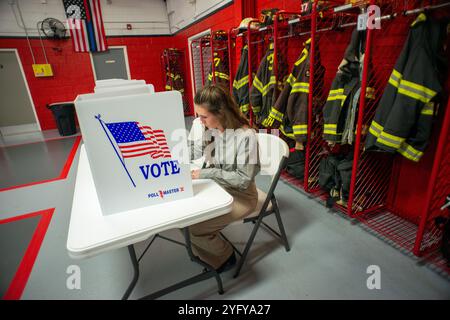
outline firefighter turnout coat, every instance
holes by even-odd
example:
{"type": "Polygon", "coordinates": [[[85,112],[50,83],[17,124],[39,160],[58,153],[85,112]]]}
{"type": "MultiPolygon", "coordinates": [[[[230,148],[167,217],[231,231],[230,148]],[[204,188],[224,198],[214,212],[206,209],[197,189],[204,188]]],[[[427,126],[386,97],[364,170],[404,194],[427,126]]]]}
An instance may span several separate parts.
{"type": "Polygon", "coordinates": [[[240,60],[234,81],[233,82],[233,90],[232,90],[234,98],[240,109],[243,114],[247,115],[249,111],[249,87],[248,64],[248,47],[246,44],[241,51],[241,55],[240,60]]]}
{"type": "MultiPolygon", "coordinates": [[[[267,118],[273,105],[274,105],[279,92],[282,85],[282,81],[278,81],[278,86],[276,86],[275,73],[274,75],[273,66],[274,50],[273,43],[270,43],[269,48],[262,59],[257,71],[257,73],[253,80],[251,89],[250,90],[250,100],[252,111],[255,116],[257,124],[262,124],[263,120],[267,118]]],[[[278,55],[278,65],[280,66],[285,63],[281,60],[281,55],[278,55]]]]}
{"type": "MultiPolygon", "coordinates": [[[[310,72],[310,50],[311,38],[304,43],[304,48],[294,66],[289,76],[283,89],[274,106],[272,107],[268,118],[263,121],[263,126],[274,128],[279,128],[285,136],[292,138],[297,142],[304,142],[307,140],[308,120],[308,111],[310,72]]],[[[314,82],[318,88],[322,88],[323,82],[324,69],[321,64],[319,51],[316,48],[314,72],[314,82]]]]}
{"type": "Polygon", "coordinates": [[[213,77],[212,64],[206,80],[206,86],[214,82],[216,84],[220,84],[227,88],[229,87],[229,83],[228,62],[228,58],[226,55],[227,50],[223,50],[220,55],[218,52],[214,52],[214,80],[213,77]]]}
{"type": "Polygon", "coordinates": [[[391,74],[375,115],[370,127],[368,136],[366,140],[366,150],[381,150],[391,152],[398,152],[408,159],[415,161],[419,161],[427,144],[431,132],[431,128],[434,111],[434,103],[442,88],[440,83],[437,64],[439,60],[438,53],[439,44],[443,33],[442,26],[430,20],[425,14],[421,13],[411,25],[409,35],[391,74]]]}
{"type": "MultiPolygon", "coordinates": [[[[326,103],[323,110],[324,125],[323,136],[324,140],[333,143],[341,143],[344,130],[351,124],[351,128],[347,128],[353,135],[355,122],[347,123],[350,119],[354,119],[354,117],[348,117],[348,113],[356,114],[359,102],[359,98],[362,68],[364,56],[365,36],[365,31],[359,31],[355,29],[352,34],[350,42],[345,52],[344,57],[338,68],[338,71],[332,83],[326,103]]],[[[366,98],[374,99],[374,88],[366,87],[366,98]]]]}

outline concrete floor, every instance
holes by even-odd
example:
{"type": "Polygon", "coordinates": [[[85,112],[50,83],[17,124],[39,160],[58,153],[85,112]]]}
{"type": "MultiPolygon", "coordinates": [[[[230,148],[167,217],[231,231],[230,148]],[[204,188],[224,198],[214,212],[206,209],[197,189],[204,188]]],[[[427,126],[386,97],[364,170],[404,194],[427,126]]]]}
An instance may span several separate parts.
{"type": "MultiPolygon", "coordinates": [[[[279,242],[263,229],[259,231],[248,260],[239,278],[234,279],[231,271],[222,275],[225,294],[218,295],[215,281],[211,279],[167,295],[163,299],[396,299],[450,299],[450,280],[393,247],[337,214],[331,213],[319,203],[305,196],[285,183],[281,181],[276,191],[284,223],[292,250],[288,254],[279,242]],[[368,279],[372,274],[367,272],[370,266],[377,266],[380,271],[380,289],[368,289],[368,279]]],[[[44,209],[56,208],[22,295],[21,299],[120,299],[132,278],[132,268],[126,247],[83,260],[74,260],[67,255],[66,244],[78,158],[78,152],[67,179],[0,192],[0,222],[5,219],[44,209]],[[70,282],[73,268],[80,269],[81,289],[72,288],[70,282]]],[[[130,298],[135,299],[200,272],[202,268],[190,261],[183,247],[158,239],[141,261],[139,281],[130,298]]],[[[0,264],[2,295],[18,261],[17,257],[23,250],[35,223],[30,220],[20,228],[11,224],[9,232],[3,232],[9,224],[0,224],[0,254],[10,262],[0,264]]],[[[251,226],[238,224],[228,227],[223,233],[241,249],[249,235],[251,226]]],[[[257,184],[263,191],[268,189],[269,181],[267,177],[258,177],[257,184]]],[[[163,235],[182,240],[178,230],[170,230],[163,235]]],[[[135,244],[138,254],[144,250],[148,242],[135,244]]]]}

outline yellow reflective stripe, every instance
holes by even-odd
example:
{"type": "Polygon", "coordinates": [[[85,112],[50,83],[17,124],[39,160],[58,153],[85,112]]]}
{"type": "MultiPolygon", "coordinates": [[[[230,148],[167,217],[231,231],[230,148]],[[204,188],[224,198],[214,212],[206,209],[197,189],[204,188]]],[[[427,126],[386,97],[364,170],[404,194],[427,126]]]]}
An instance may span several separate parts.
{"type": "Polygon", "coordinates": [[[263,90],[263,86],[260,80],[256,77],[255,77],[253,82],[253,86],[259,91],[262,92],[263,90]]]}
{"type": "Polygon", "coordinates": [[[426,104],[425,105],[423,108],[422,107],[421,114],[426,115],[433,115],[434,113],[434,103],[431,102],[426,104]]]}
{"type": "Polygon", "coordinates": [[[309,91],[310,90],[301,88],[297,88],[290,91],[292,92],[290,94],[302,92],[305,93],[309,93],[309,91]]]}
{"type": "Polygon", "coordinates": [[[417,100],[421,101],[425,103],[429,102],[437,93],[433,90],[419,84],[409,81],[403,79],[403,75],[401,73],[394,69],[390,77],[388,82],[395,87],[398,88],[398,92],[405,95],[417,100]]]}
{"type": "Polygon", "coordinates": [[[376,131],[372,126],[369,128],[369,132],[374,136],[378,138],[380,133],[381,132],[376,131]]]}
{"type": "Polygon", "coordinates": [[[259,106],[252,106],[252,109],[254,113],[259,113],[261,111],[261,107],[259,106]]]}
{"type": "Polygon", "coordinates": [[[216,71],[215,74],[216,78],[217,76],[219,77],[226,80],[229,80],[229,76],[227,74],[219,72],[216,71]]]}
{"type": "Polygon", "coordinates": [[[391,78],[392,76],[394,80],[398,81],[402,79],[403,77],[401,73],[394,69],[393,70],[391,74],[391,78]]]}
{"type": "Polygon", "coordinates": [[[294,93],[298,92],[302,92],[309,93],[309,83],[303,82],[298,82],[293,85],[293,89],[291,90],[291,94],[294,93]]]}
{"type": "Polygon", "coordinates": [[[399,72],[394,69],[393,70],[390,77],[388,82],[395,87],[397,87],[398,89],[401,80],[403,76],[399,72]]]}
{"type": "Polygon", "coordinates": [[[420,93],[425,97],[429,98],[431,100],[437,93],[437,92],[419,84],[406,80],[402,79],[401,83],[400,81],[400,86],[403,87],[408,87],[420,93]]]}
{"type": "Polygon", "coordinates": [[[334,130],[326,129],[325,131],[324,129],[324,134],[334,135],[339,136],[337,135],[342,135],[342,133],[337,133],[336,130],[334,130]]]}
{"type": "Polygon", "coordinates": [[[241,105],[240,108],[242,112],[248,112],[249,110],[249,104],[243,104],[245,105],[241,105]]]}
{"type": "Polygon", "coordinates": [[[369,132],[373,135],[378,138],[379,136],[383,131],[383,127],[380,125],[374,120],[373,120],[369,129],[369,132]]]}
{"type": "Polygon", "coordinates": [[[295,137],[293,133],[286,133],[284,129],[284,127],[282,124],[280,127],[280,131],[286,136],[290,138],[294,139],[295,137]]]}
{"type": "Polygon", "coordinates": [[[346,96],[344,95],[334,95],[332,96],[330,98],[330,95],[327,99],[327,101],[339,100],[343,100],[343,102],[346,98],[346,96]]]}
{"type": "Polygon", "coordinates": [[[383,132],[384,127],[379,124],[374,120],[373,119],[371,126],[372,126],[376,129],[381,132],[382,130],[383,132]]]}
{"type": "Polygon", "coordinates": [[[233,87],[237,89],[238,89],[245,85],[249,82],[249,79],[248,75],[247,75],[242,78],[238,80],[235,79],[233,82],[233,87]]]}
{"type": "Polygon", "coordinates": [[[419,14],[417,18],[415,20],[411,25],[411,27],[415,25],[417,23],[421,22],[426,21],[426,15],[424,13],[420,13],[422,14],[419,14]]]}
{"type": "Polygon", "coordinates": [[[342,88],[340,89],[330,90],[329,93],[329,95],[339,94],[344,92],[344,89],[342,88]]]}
{"type": "Polygon", "coordinates": [[[308,54],[308,51],[305,49],[303,49],[301,56],[295,63],[294,62],[295,66],[301,65],[300,64],[307,58],[308,54]]]}
{"type": "Polygon", "coordinates": [[[410,97],[416,100],[418,100],[422,102],[427,103],[430,101],[430,98],[427,98],[417,93],[411,91],[404,88],[398,88],[398,92],[402,94],[410,97]]]}
{"type": "Polygon", "coordinates": [[[392,135],[382,131],[378,137],[377,142],[396,149],[400,148],[401,143],[406,139],[392,135]]]}
{"type": "Polygon", "coordinates": [[[294,83],[295,83],[296,79],[292,74],[293,73],[291,73],[288,78],[287,80],[287,84],[288,82],[292,87],[294,83]]]}
{"type": "Polygon", "coordinates": [[[172,73],[166,73],[167,75],[175,80],[176,80],[180,78],[182,77],[179,75],[175,75],[172,73]]]}
{"type": "Polygon", "coordinates": [[[165,89],[170,90],[172,89],[172,87],[168,85],[167,86],[166,84],[165,89]]]}
{"type": "Polygon", "coordinates": [[[310,38],[304,42],[306,43],[304,44],[310,44],[311,42],[311,38],[310,38]]]}
{"type": "Polygon", "coordinates": [[[402,155],[407,158],[413,161],[419,161],[423,154],[424,153],[414,148],[410,145],[405,142],[404,142],[397,151],[402,155]]]}
{"type": "Polygon", "coordinates": [[[307,124],[303,125],[294,125],[293,128],[294,135],[308,134],[307,133],[307,126],[308,128],[307,124]]]}
{"type": "Polygon", "coordinates": [[[275,78],[275,76],[271,76],[270,79],[269,83],[268,83],[263,87],[262,88],[262,94],[263,96],[267,95],[267,94],[270,90],[271,89],[270,86],[276,83],[275,78]]]}
{"type": "Polygon", "coordinates": [[[344,94],[343,96],[344,90],[343,88],[340,89],[330,90],[327,100],[327,101],[340,100],[345,100],[346,98],[346,96],[344,94]]]}
{"type": "Polygon", "coordinates": [[[337,124],[324,124],[324,134],[337,135],[342,135],[342,133],[337,133],[337,124]]]}
{"type": "Polygon", "coordinates": [[[273,107],[272,106],[270,113],[270,117],[271,115],[274,119],[280,121],[281,123],[284,116],[284,114],[280,112],[276,109],[273,107]]]}

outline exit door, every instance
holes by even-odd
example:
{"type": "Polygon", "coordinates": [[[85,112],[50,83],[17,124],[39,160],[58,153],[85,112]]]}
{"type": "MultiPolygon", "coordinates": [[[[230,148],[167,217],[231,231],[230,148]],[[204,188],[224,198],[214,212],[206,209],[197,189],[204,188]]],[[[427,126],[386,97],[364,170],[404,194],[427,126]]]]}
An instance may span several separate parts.
{"type": "Polygon", "coordinates": [[[29,91],[20,61],[17,52],[13,49],[0,50],[0,132],[3,136],[14,134],[37,131],[41,131],[36,116],[29,91]]]}
{"type": "Polygon", "coordinates": [[[93,67],[96,80],[115,79],[130,79],[129,74],[128,62],[126,56],[126,48],[122,47],[118,48],[110,48],[106,51],[102,52],[96,52],[91,54],[93,67]]]}

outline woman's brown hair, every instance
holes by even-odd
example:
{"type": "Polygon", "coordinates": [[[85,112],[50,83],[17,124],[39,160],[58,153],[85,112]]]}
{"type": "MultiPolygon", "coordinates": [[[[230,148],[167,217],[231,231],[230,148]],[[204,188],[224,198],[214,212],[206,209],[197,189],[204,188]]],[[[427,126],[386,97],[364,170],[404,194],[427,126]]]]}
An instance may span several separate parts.
{"type": "Polygon", "coordinates": [[[194,98],[194,103],[205,108],[217,118],[224,129],[238,129],[246,126],[250,127],[249,122],[241,112],[236,103],[228,91],[220,85],[212,84],[202,88],[202,89],[197,92],[194,98]]]}

